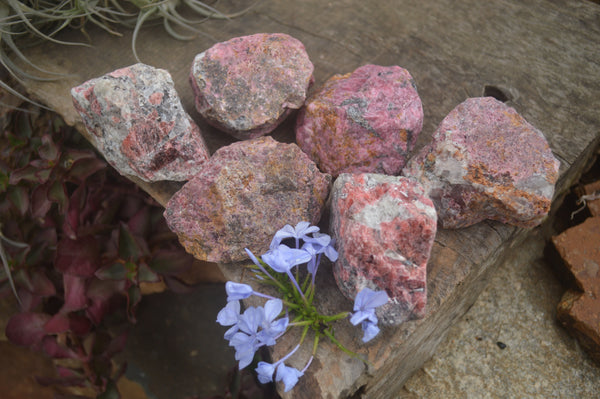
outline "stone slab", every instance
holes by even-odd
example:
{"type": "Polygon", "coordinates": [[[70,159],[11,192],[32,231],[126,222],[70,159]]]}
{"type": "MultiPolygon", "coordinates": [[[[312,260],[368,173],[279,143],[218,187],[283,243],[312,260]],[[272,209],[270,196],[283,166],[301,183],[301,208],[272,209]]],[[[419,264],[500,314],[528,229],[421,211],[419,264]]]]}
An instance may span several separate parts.
{"type": "MultiPolygon", "coordinates": [[[[285,2],[263,0],[243,17],[229,21],[207,21],[200,27],[215,40],[202,36],[192,42],[182,42],[169,38],[160,27],[146,27],[139,33],[137,50],[142,61],[170,71],[187,112],[197,121],[198,115],[193,108],[193,93],[186,80],[193,56],[218,42],[238,36],[267,31],[287,33],[303,42],[315,67],[315,88],[334,74],[350,72],[363,64],[400,65],[410,71],[418,87],[424,110],[424,125],[416,147],[426,144],[443,117],[466,98],[489,93],[503,99],[546,135],[553,154],[562,161],[554,202],[559,201],[578,176],[600,141],[598,131],[600,116],[595,105],[600,97],[600,53],[596,50],[600,37],[600,5],[580,0],[525,2],[510,0],[498,2],[435,0],[389,2],[382,0],[366,2],[357,0],[285,2]]],[[[409,376],[431,357],[453,323],[472,305],[498,264],[529,231],[492,222],[483,222],[457,231],[439,230],[428,266],[428,305],[426,318],[384,331],[381,337],[367,346],[360,345],[360,332],[339,327],[335,334],[353,350],[367,354],[373,365],[368,371],[362,362],[351,359],[326,342],[321,346],[317,357],[296,389],[285,397],[348,397],[360,390],[360,397],[394,397],[409,376]]],[[[52,82],[27,82],[26,87],[31,95],[51,106],[63,115],[68,123],[84,130],[71,103],[69,89],[81,82],[135,62],[130,49],[131,33],[126,31],[121,39],[87,26],[95,48],[49,45],[28,49],[27,55],[46,68],[73,74],[66,79],[52,82]]],[[[351,305],[335,287],[333,276],[325,272],[320,274],[319,289],[327,293],[320,305],[327,311],[348,310],[351,305]]],[[[164,205],[181,184],[139,184],[164,205]]],[[[211,152],[232,141],[208,127],[200,126],[211,152]]],[[[291,142],[293,126],[286,121],[271,134],[278,140],[291,142]]],[[[241,268],[228,265],[220,265],[227,278],[241,280],[241,268]]],[[[232,0],[218,3],[226,11],[244,9],[244,1],[232,0]]],[[[284,351],[295,343],[291,335],[278,351],[284,351]]],[[[70,38],[86,40],[76,32],[70,38]]]]}

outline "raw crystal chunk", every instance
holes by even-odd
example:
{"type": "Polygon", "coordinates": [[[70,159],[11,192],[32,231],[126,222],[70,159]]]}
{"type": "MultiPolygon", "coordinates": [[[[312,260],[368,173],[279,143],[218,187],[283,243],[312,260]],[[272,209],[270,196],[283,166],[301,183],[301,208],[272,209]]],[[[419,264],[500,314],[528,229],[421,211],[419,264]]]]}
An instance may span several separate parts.
{"type": "Polygon", "coordinates": [[[145,181],[171,180],[180,181],[188,180],[201,169],[209,154],[198,127],[185,111],[182,106],[171,77],[167,71],[142,64],[136,64],[115,71],[98,78],[92,79],[71,90],[75,108],[79,112],[95,146],[121,174],[136,176],[145,181]]]}
{"type": "Polygon", "coordinates": [[[377,290],[385,289],[392,301],[378,309],[378,314],[384,324],[396,325],[408,320],[424,317],[427,298],[426,267],[434,240],[437,226],[436,211],[420,184],[411,179],[377,174],[341,174],[334,183],[331,198],[331,231],[336,240],[339,257],[334,266],[334,276],[342,292],[347,298],[352,299],[365,287],[377,290]]]}
{"type": "Polygon", "coordinates": [[[403,175],[417,179],[425,186],[430,198],[434,201],[442,228],[459,228],[474,224],[485,219],[490,219],[523,227],[532,227],[540,224],[549,211],[558,175],[559,161],[555,159],[543,134],[529,123],[512,108],[491,97],[467,99],[448,114],[433,135],[432,142],[411,159],[403,171],[403,175]]]}
{"type": "Polygon", "coordinates": [[[389,66],[365,65],[346,75],[336,75],[328,80],[321,89],[307,100],[306,107],[299,112],[296,128],[296,140],[299,146],[318,164],[322,171],[336,176],[341,173],[371,172],[394,175],[399,173],[407,160],[423,125],[423,112],[422,105],[412,78],[408,71],[398,66],[389,66]]]}
{"type": "Polygon", "coordinates": [[[219,43],[195,57],[190,74],[190,83],[194,91],[197,110],[209,123],[239,139],[254,138],[271,132],[292,110],[300,108],[304,102],[308,88],[313,81],[313,65],[309,59],[303,44],[296,39],[284,34],[254,34],[219,43]]]}
{"type": "Polygon", "coordinates": [[[320,218],[329,190],[331,177],[320,172],[315,164],[294,144],[278,143],[269,136],[237,142],[216,151],[200,173],[182,187],[168,202],[164,215],[169,226],[178,236],[185,249],[199,259],[212,262],[229,263],[248,259],[243,248],[248,248],[256,254],[262,254],[266,251],[275,232],[286,224],[294,224],[305,220],[315,225],[320,218]]]}

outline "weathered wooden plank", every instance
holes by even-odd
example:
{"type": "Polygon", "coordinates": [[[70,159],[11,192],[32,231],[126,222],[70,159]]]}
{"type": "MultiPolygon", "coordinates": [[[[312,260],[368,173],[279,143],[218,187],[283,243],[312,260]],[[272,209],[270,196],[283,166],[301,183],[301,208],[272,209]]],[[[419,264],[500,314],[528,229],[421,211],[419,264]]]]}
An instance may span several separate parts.
{"type": "MultiPolygon", "coordinates": [[[[363,64],[399,65],[408,69],[415,79],[424,105],[425,123],[418,147],[427,142],[438,124],[449,111],[466,98],[483,95],[485,86],[494,88],[529,121],[545,133],[553,151],[561,161],[561,173],[556,195],[559,199],[578,175],[595,147],[599,144],[600,102],[600,5],[585,1],[532,0],[525,2],[510,0],[483,2],[475,0],[365,1],[356,0],[287,2],[264,0],[243,18],[224,22],[209,21],[201,26],[218,41],[236,36],[260,32],[285,32],[303,41],[315,66],[316,87],[335,73],[346,73],[363,64]]],[[[428,267],[428,312],[426,318],[384,331],[374,343],[366,346],[360,344],[361,333],[340,323],[336,331],[337,337],[353,350],[367,355],[373,366],[366,367],[361,361],[350,358],[324,341],[317,357],[293,393],[284,396],[302,398],[349,396],[360,389],[367,397],[393,397],[409,375],[429,358],[453,321],[462,315],[474,301],[499,262],[528,232],[498,223],[484,222],[466,229],[439,231],[428,267]]],[[[94,48],[59,47],[51,45],[31,49],[28,54],[47,68],[74,74],[65,80],[47,83],[28,82],[27,87],[33,95],[53,107],[85,134],[71,105],[69,87],[134,62],[129,47],[130,35],[118,38],[92,30],[94,48]]],[[[145,62],[170,71],[187,110],[198,121],[186,75],[194,55],[215,43],[204,36],[193,42],[178,42],[167,37],[160,27],[142,30],[137,51],[145,62]]],[[[337,290],[329,268],[325,266],[319,275],[320,307],[332,313],[348,309],[351,305],[337,290]]],[[[230,138],[201,123],[211,152],[231,142],[230,138]]],[[[141,185],[163,204],[177,188],[178,184],[141,185]]],[[[274,138],[284,141],[293,141],[291,120],[276,130],[274,138]]],[[[220,265],[227,278],[242,279],[239,265],[220,265]]],[[[296,344],[292,333],[276,349],[276,358],[296,344]]],[[[299,367],[309,358],[309,348],[304,348],[295,360],[299,367]]],[[[220,2],[221,6],[241,9],[243,1],[220,2]]]]}

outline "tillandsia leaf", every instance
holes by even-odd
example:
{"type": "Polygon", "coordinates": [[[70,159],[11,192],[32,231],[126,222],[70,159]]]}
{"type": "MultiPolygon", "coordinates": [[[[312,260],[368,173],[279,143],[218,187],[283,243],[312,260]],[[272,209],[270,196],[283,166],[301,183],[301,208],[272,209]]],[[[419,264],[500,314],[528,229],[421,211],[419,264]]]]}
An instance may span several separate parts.
{"type": "Polygon", "coordinates": [[[30,16],[26,15],[24,11],[25,11],[30,15],[35,15],[42,18],[52,21],[53,17],[47,13],[43,13],[25,5],[17,0],[6,0],[9,5],[16,14],[20,19],[27,27],[30,31],[45,40],[59,44],[66,45],[76,45],[89,46],[88,44],[77,42],[68,42],[55,39],[49,35],[42,32],[32,24],[30,16]]]}
{"type": "Polygon", "coordinates": [[[137,19],[134,29],[132,37],[132,44],[131,44],[133,55],[137,62],[141,62],[141,61],[137,53],[136,44],[139,31],[144,22],[154,14],[158,10],[155,8],[148,8],[150,9],[140,11],[140,13],[137,19]]]}
{"type": "Polygon", "coordinates": [[[3,269],[8,280],[12,291],[20,307],[23,308],[23,305],[19,295],[18,294],[13,280],[12,275],[2,241],[0,239],[0,258],[3,265],[3,269]]]}

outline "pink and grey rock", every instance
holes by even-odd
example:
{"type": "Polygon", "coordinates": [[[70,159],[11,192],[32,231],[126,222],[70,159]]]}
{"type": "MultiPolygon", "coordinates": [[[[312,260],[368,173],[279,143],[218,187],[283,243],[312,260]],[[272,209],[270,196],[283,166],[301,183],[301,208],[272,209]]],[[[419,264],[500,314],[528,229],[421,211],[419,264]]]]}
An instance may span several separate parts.
{"type": "Polygon", "coordinates": [[[403,177],[364,173],[360,174],[341,174],[334,183],[331,195],[331,233],[336,240],[339,257],[334,266],[334,277],[343,294],[351,300],[365,287],[377,290],[385,290],[392,300],[377,311],[382,324],[397,325],[405,321],[424,317],[427,298],[426,268],[435,237],[437,226],[436,212],[431,200],[425,195],[423,187],[416,181],[403,177]]]}
{"type": "Polygon", "coordinates": [[[445,228],[460,228],[488,219],[523,227],[532,227],[540,224],[549,211],[558,175],[559,161],[554,157],[542,132],[530,124],[512,108],[491,97],[469,98],[459,105],[446,116],[433,135],[431,143],[410,160],[403,171],[404,175],[419,180],[425,187],[437,210],[441,226],[445,228]]]}
{"type": "Polygon", "coordinates": [[[306,98],[306,93],[313,80],[313,66],[302,43],[296,39],[286,34],[254,34],[219,43],[195,57],[191,68],[190,83],[194,91],[196,108],[207,122],[239,139],[255,138],[269,133],[288,116],[291,111],[302,106],[306,98]]]}
{"type": "Polygon", "coordinates": [[[423,112],[422,105],[413,80],[408,71],[398,66],[389,66],[365,65],[346,75],[336,75],[329,79],[320,90],[308,99],[305,107],[299,113],[296,126],[296,140],[299,146],[318,164],[322,171],[336,176],[341,173],[351,173],[368,172],[394,175],[399,173],[405,164],[422,128],[423,120],[423,112]]]}
{"type": "Polygon", "coordinates": [[[246,247],[256,254],[267,252],[273,234],[286,224],[294,225],[302,220],[315,224],[319,221],[327,198],[332,176],[321,173],[313,162],[294,144],[278,143],[269,136],[234,143],[217,150],[205,165],[202,171],[182,187],[168,202],[164,215],[171,230],[175,232],[185,249],[199,259],[212,262],[225,263],[247,260],[246,247]]]}
{"type": "Polygon", "coordinates": [[[209,155],[199,128],[184,110],[171,77],[167,71],[139,63],[128,67],[116,70],[101,77],[90,80],[71,90],[74,105],[81,116],[94,144],[121,174],[136,176],[145,181],[169,180],[182,181],[188,180],[199,171],[209,155]]]}

